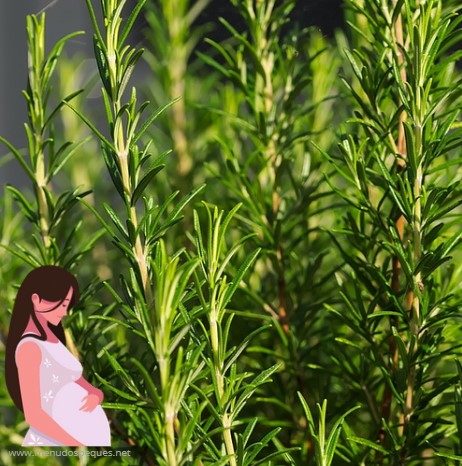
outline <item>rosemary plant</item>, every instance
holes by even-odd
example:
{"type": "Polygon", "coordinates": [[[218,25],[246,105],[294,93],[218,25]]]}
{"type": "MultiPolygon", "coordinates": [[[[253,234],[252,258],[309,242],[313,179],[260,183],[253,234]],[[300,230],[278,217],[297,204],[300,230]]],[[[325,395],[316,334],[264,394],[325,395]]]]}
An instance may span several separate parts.
{"type": "MultiPolygon", "coordinates": [[[[46,264],[57,264],[72,270],[89,251],[100,236],[100,232],[85,232],[85,244],[82,240],[82,221],[76,212],[75,205],[89,193],[80,188],[59,192],[59,186],[69,181],[64,174],[70,160],[81,148],[86,141],[82,140],[77,143],[65,140],[59,132],[59,114],[65,103],[73,99],[81,91],[73,91],[61,100],[53,90],[54,76],[58,62],[66,42],[81,33],[70,34],[59,40],[46,55],[45,31],[45,13],[38,16],[27,16],[28,64],[28,86],[23,93],[27,103],[28,121],[25,125],[28,145],[26,150],[19,150],[1,136],[0,141],[7,146],[24,171],[33,188],[33,196],[23,190],[8,184],[2,204],[3,218],[1,243],[2,251],[8,251],[10,257],[2,257],[2,279],[6,289],[5,296],[9,296],[9,304],[4,306],[5,310],[12,307],[14,288],[18,280],[33,267],[46,264]],[[11,202],[13,198],[21,211],[13,214],[11,202]]],[[[17,433],[28,425],[19,421],[18,411],[13,408],[5,417],[8,421],[4,422],[5,432],[11,431],[3,445],[20,444],[22,436],[17,433]],[[10,428],[11,419],[15,419],[18,424],[10,428]]],[[[74,336],[70,328],[65,329],[68,346],[74,353],[78,352],[74,336]]],[[[9,316],[6,312],[2,325],[2,356],[8,330],[9,316]]],[[[5,387],[1,387],[5,405],[10,410],[11,402],[5,387]]],[[[84,303],[91,291],[91,287],[84,287],[81,302],[84,303]]],[[[2,463],[11,464],[6,451],[2,451],[2,463]]]]}
{"type": "MultiPolygon", "coordinates": [[[[66,42],[80,33],[71,34],[58,41],[46,57],[45,53],[45,13],[39,16],[27,16],[28,52],[28,63],[29,67],[28,88],[24,93],[27,103],[29,122],[25,124],[28,143],[28,158],[1,136],[0,139],[11,151],[26,173],[34,188],[35,204],[31,203],[16,187],[8,186],[8,190],[16,200],[24,215],[32,224],[35,230],[32,234],[34,249],[19,247],[9,250],[29,264],[35,266],[42,264],[58,264],[70,268],[85,251],[82,249],[77,252],[68,235],[63,235],[63,228],[73,228],[75,233],[81,225],[72,226],[66,221],[73,206],[79,198],[87,194],[76,190],[62,193],[58,198],[53,194],[51,182],[67,162],[78,150],[84,141],[78,143],[64,142],[59,147],[54,132],[54,125],[57,114],[65,102],[70,101],[79,91],[72,93],[56,106],[51,108],[52,88],[51,80],[59,57],[66,42]],[[67,242],[59,244],[64,238],[67,242]]],[[[88,244],[87,250],[91,249],[95,237],[88,244]]]]}
{"type": "MultiPolygon", "coordinates": [[[[18,149],[0,136],[8,152],[0,163],[17,162],[27,174],[34,193],[8,185],[0,202],[1,282],[13,284],[26,268],[52,263],[79,270],[85,311],[69,316],[68,333],[81,351],[83,363],[106,392],[104,407],[111,419],[113,447],[130,447],[138,464],[172,466],[343,465],[406,466],[462,464],[462,371],[460,363],[461,243],[461,75],[457,65],[462,53],[456,49],[462,40],[460,6],[456,0],[347,0],[346,5],[347,29],[330,40],[315,30],[303,29],[294,14],[298,0],[231,1],[242,22],[220,19],[230,38],[200,42],[205,30],[196,26],[209,1],[85,0],[93,24],[96,77],[101,87],[101,100],[93,99],[92,82],[68,80],[75,63],[60,56],[71,33],[45,52],[45,15],[28,17],[27,149],[18,149]],[[140,23],[146,30],[148,67],[142,67],[143,48],[128,44],[140,23]],[[145,88],[156,109],[139,97],[145,88]],[[199,209],[192,204],[198,194],[206,198],[199,209]],[[58,82],[62,96],[51,87],[58,82]],[[87,206],[82,215],[75,206],[87,206]]],[[[22,427],[0,387],[1,445],[18,445],[22,427]]],[[[5,309],[10,309],[14,293],[10,286],[0,299],[5,309]]],[[[7,335],[7,316],[0,319],[1,342],[7,335]]],[[[0,463],[14,464],[3,448],[0,463]]]]}
{"type": "Polygon", "coordinates": [[[352,439],[363,447],[343,451],[353,463],[398,465],[439,464],[437,454],[459,446],[454,416],[448,408],[453,402],[454,387],[459,379],[452,359],[459,354],[459,344],[448,331],[448,325],[458,312],[460,269],[455,267],[453,256],[458,254],[461,237],[459,230],[461,197],[459,165],[460,135],[457,122],[460,115],[460,77],[454,66],[460,54],[450,49],[461,37],[456,5],[434,1],[422,3],[405,0],[394,2],[350,2],[354,50],[346,51],[355,79],[345,83],[356,106],[354,118],[350,120],[349,133],[340,145],[341,158],[327,157],[349,187],[340,189],[331,181],[329,186],[350,205],[339,228],[333,230],[331,235],[346,263],[342,283],[343,307],[329,307],[346,325],[345,338],[338,337],[332,358],[338,366],[344,395],[364,398],[369,419],[362,440],[352,439]]]}
{"type": "Polygon", "coordinates": [[[334,458],[345,418],[353,411],[359,408],[359,406],[352,408],[335,421],[328,436],[327,434],[326,416],[327,412],[327,399],[323,401],[322,406],[318,403],[317,405],[319,417],[318,422],[318,428],[316,428],[312,413],[306,401],[300,393],[298,393],[299,397],[304,409],[308,422],[310,432],[315,444],[315,460],[317,466],[330,466],[334,458]]]}
{"type": "MultiPolygon", "coordinates": [[[[235,347],[229,347],[229,339],[232,323],[236,315],[233,311],[228,311],[228,306],[240,283],[260,252],[258,249],[252,252],[238,268],[229,282],[226,270],[232,259],[238,252],[248,237],[243,237],[226,250],[226,233],[231,220],[241,206],[238,205],[223,218],[224,211],[219,212],[216,206],[213,211],[205,204],[207,236],[203,234],[198,214],[194,211],[194,221],[196,236],[196,246],[201,263],[202,277],[196,276],[196,283],[205,283],[199,290],[199,297],[207,315],[207,326],[204,330],[204,336],[207,342],[206,362],[210,369],[212,384],[201,392],[209,402],[209,409],[222,429],[223,449],[210,448],[212,464],[228,464],[232,466],[253,464],[261,450],[267,446],[280,429],[275,429],[256,444],[246,445],[258,419],[251,419],[243,434],[233,435],[248,401],[261,385],[270,381],[270,377],[278,369],[275,365],[263,371],[252,380],[248,380],[251,373],[238,373],[237,366],[239,357],[256,335],[266,329],[262,327],[251,333],[235,347]],[[214,401],[209,400],[213,393],[214,401]]],[[[282,451],[265,456],[260,462],[268,461],[272,457],[282,455],[282,451]]]]}
{"type": "MultiPolygon", "coordinates": [[[[332,107],[336,92],[335,76],[340,59],[319,35],[306,30],[285,32],[296,2],[252,2],[234,0],[233,4],[239,11],[245,26],[244,31],[239,31],[225,19],[220,19],[232,37],[225,45],[208,40],[218,56],[200,54],[204,62],[220,72],[228,84],[232,84],[233,102],[216,111],[223,119],[224,124],[218,142],[223,161],[220,166],[213,162],[209,164],[212,174],[226,189],[216,188],[221,196],[243,204],[239,214],[248,233],[253,233],[252,242],[262,251],[253,268],[252,278],[246,282],[247,308],[265,322],[272,322],[272,329],[257,338],[253,354],[258,355],[255,362],[248,362],[261,370],[277,362],[281,363],[279,371],[263,396],[266,402],[264,422],[287,426],[281,433],[285,444],[295,444],[302,447],[301,460],[307,458],[304,421],[296,393],[300,390],[308,400],[313,398],[328,385],[329,374],[317,370],[317,357],[323,358],[322,349],[319,354],[315,342],[326,337],[325,332],[318,333],[325,323],[321,302],[332,293],[334,260],[329,254],[328,238],[320,230],[320,216],[327,227],[332,220],[329,213],[335,207],[327,191],[323,189],[322,162],[307,142],[312,138],[328,148],[336,136],[328,129],[323,129],[326,119],[333,118],[332,107]],[[309,381],[310,377],[316,377],[316,384],[309,381]],[[327,61],[330,67],[319,66],[327,61]]],[[[227,103],[225,90],[223,100],[227,103]]]]}
{"type": "Polygon", "coordinates": [[[114,348],[119,357],[112,355],[113,345],[109,342],[105,353],[113,370],[122,374],[122,384],[100,376],[103,383],[126,402],[107,403],[106,407],[125,411],[132,427],[122,434],[126,441],[137,444],[149,463],[172,465],[184,464],[191,448],[190,441],[199,408],[190,419],[183,418],[179,428],[180,407],[189,385],[201,368],[195,364],[202,347],[183,346],[182,342],[190,326],[183,320],[178,321],[177,316],[189,277],[197,263],[193,261],[179,265],[181,250],[169,258],[164,244],[160,239],[179,218],[181,209],[201,188],[196,190],[173,207],[171,205],[177,193],[170,194],[162,205],[157,205],[147,189],[163,166],[166,153],[154,160],[147,145],[140,149],[138,144],[149,127],[170,102],[141,123],[140,118],[148,103],[138,106],[136,88],[132,88],[127,104],[124,100],[129,80],[143,51],[124,44],[145,2],[139,1],[124,22],[122,18],[126,1],[102,1],[103,14],[106,19],[104,32],[100,32],[92,2],[86,1],[95,30],[94,45],[99,74],[103,85],[102,93],[110,137],[106,138],[89,119],[75,108],[71,107],[100,140],[102,154],[116,189],[123,203],[125,214],[120,214],[107,204],[103,206],[113,224],[108,224],[94,207],[89,206],[97,216],[130,267],[127,273],[120,273],[120,293],[107,283],[107,288],[120,307],[121,320],[108,315],[94,317],[101,323],[112,322],[118,326],[124,344],[119,348],[114,348]],[[139,384],[135,382],[133,373],[137,373],[143,382],[139,384]],[[143,344],[140,352],[139,337],[143,344]]]}

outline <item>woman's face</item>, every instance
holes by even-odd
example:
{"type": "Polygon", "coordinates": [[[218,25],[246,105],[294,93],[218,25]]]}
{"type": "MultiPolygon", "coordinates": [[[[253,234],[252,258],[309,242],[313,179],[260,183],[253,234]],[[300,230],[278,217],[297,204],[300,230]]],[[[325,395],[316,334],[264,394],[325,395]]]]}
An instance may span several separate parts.
{"type": "Polygon", "coordinates": [[[60,301],[48,301],[42,298],[36,293],[33,294],[31,298],[33,303],[34,309],[38,318],[43,319],[55,326],[59,324],[61,320],[67,313],[68,308],[72,297],[73,292],[73,288],[71,286],[68,292],[64,299],[60,301]]]}

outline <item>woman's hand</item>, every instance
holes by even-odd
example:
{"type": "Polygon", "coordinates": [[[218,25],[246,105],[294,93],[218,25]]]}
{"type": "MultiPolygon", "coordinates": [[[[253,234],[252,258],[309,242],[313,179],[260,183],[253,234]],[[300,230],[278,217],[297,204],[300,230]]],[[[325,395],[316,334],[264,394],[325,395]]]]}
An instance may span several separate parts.
{"type": "MultiPolygon", "coordinates": [[[[104,398],[104,395],[102,391],[92,385],[82,377],[81,377],[75,382],[83,388],[88,392],[88,395],[82,399],[82,401],[89,397],[87,396],[93,395],[97,397],[98,401],[97,404],[90,410],[92,411],[96,405],[101,404],[104,398]]],[[[81,410],[85,406],[82,406],[81,410]]]]}
{"type": "Polygon", "coordinates": [[[97,394],[93,393],[90,393],[80,400],[85,403],[79,409],[80,411],[91,412],[100,404],[100,398],[97,394]]]}

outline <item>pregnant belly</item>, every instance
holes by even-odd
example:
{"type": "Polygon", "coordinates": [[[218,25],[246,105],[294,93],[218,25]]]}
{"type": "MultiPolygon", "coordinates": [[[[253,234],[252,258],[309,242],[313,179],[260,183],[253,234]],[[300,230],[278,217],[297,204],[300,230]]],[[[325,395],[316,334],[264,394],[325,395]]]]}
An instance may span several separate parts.
{"type": "Polygon", "coordinates": [[[108,420],[102,408],[98,405],[92,412],[80,411],[81,406],[85,403],[81,400],[88,394],[86,390],[76,383],[68,383],[62,387],[55,396],[52,408],[52,417],[60,426],[81,443],[87,446],[110,446],[110,432],[108,420]]]}

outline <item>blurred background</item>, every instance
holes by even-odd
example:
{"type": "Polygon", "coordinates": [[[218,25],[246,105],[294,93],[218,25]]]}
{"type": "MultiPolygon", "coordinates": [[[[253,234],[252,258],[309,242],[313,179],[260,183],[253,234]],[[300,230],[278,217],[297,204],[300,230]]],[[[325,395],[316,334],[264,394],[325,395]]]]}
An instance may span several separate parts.
{"type": "MultiPolygon", "coordinates": [[[[53,44],[65,35],[78,30],[91,31],[91,26],[89,16],[84,0],[29,0],[25,2],[0,2],[0,63],[4,64],[0,69],[0,134],[17,147],[25,147],[26,139],[23,124],[27,120],[26,106],[22,91],[27,85],[27,68],[26,15],[46,11],[47,17],[46,39],[48,44],[53,44]]],[[[331,35],[335,29],[343,26],[342,0],[305,0],[296,7],[292,16],[302,26],[317,25],[325,35],[331,35]]],[[[227,36],[226,29],[217,21],[221,15],[233,24],[242,21],[236,9],[227,0],[212,0],[198,18],[197,25],[208,24],[210,28],[208,36],[219,41],[227,36]]],[[[18,165],[13,162],[2,166],[0,172],[0,187],[13,180],[16,185],[22,186],[26,181],[24,174],[18,165]]],[[[92,56],[92,43],[88,31],[85,35],[71,40],[66,47],[66,53],[71,56],[77,52],[86,56],[92,56]]],[[[143,19],[137,23],[139,34],[135,39],[136,42],[143,40],[142,28],[146,25],[143,19]]],[[[198,43],[198,49],[202,48],[204,43],[198,43]]]]}
{"type": "MultiPolygon", "coordinates": [[[[0,72],[0,134],[11,142],[17,147],[25,147],[26,140],[23,123],[27,120],[26,106],[22,91],[27,86],[27,49],[26,16],[46,10],[50,21],[46,30],[47,44],[53,44],[63,36],[76,30],[88,30],[89,23],[88,14],[84,2],[78,2],[71,0],[46,1],[30,0],[26,2],[0,2],[0,58],[2,65],[0,72]]],[[[9,163],[0,170],[0,185],[13,181],[17,184],[22,184],[26,181],[24,175],[16,163],[9,163]]],[[[83,52],[87,54],[91,53],[91,42],[84,38],[72,41],[68,47],[68,53],[83,52]]]]}

